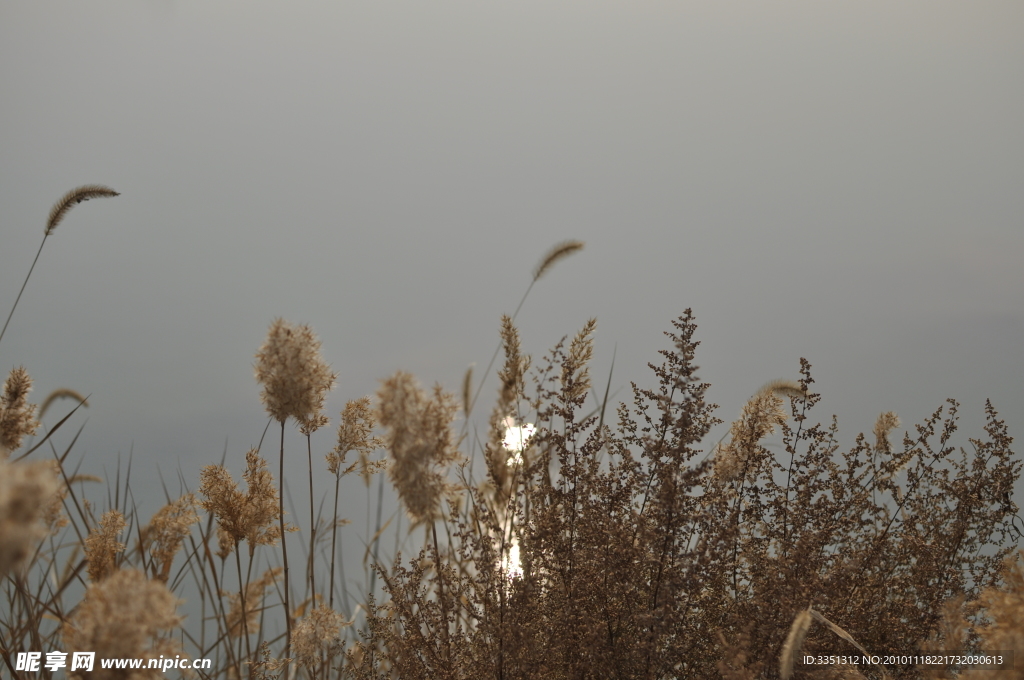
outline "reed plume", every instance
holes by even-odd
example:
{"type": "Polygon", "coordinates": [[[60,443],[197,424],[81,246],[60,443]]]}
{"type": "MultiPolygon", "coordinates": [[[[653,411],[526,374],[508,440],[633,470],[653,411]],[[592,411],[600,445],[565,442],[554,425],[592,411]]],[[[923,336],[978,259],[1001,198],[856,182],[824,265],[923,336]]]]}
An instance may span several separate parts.
{"type": "Polygon", "coordinates": [[[258,631],[266,590],[280,579],[284,570],[280,568],[273,568],[264,572],[262,576],[246,585],[244,591],[244,599],[241,591],[222,591],[222,595],[228,597],[229,607],[226,622],[229,636],[235,638],[241,637],[243,633],[250,634],[258,631]]]}
{"type": "Polygon", "coordinates": [[[320,605],[311,611],[309,615],[297,623],[293,632],[292,648],[296,661],[312,672],[324,663],[327,658],[337,655],[342,649],[341,629],[350,624],[342,615],[325,605],[320,605]]]}
{"type": "Polygon", "coordinates": [[[142,530],[143,544],[153,561],[153,577],[167,583],[173,560],[191,531],[191,526],[199,521],[199,517],[195,510],[196,500],[194,494],[189,493],[166,505],[155,514],[149,524],[142,530]]]}
{"type": "MultiPolygon", "coordinates": [[[[250,558],[258,545],[275,545],[281,534],[281,529],[278,525],[280,509],[277,492],[265,460],[259,456],[258,450],[253,448],[246,455],[247,467],[243,477],[247,485],[247,491],[243,493],[223,466],[211,465],[204,467],[200,477],[201,482],[199,492],[204,499],[198,504],[216,517],[220,529],[230,545],[247,541],[250,558]]],[[[284,531],[295,531],[294,527],[286,525],[284,531]]]]}
{"type": "MultiPolygon", "coordinates": [[[[127,658],[156,659],[162,655],[172,657],[181,651],[180,646],[171,638],[161,636],[161,632],[178,627],[183,619],[176,612],[179,602],[161,581],[148,580],[143,572],[133,569],[125,569],[89,586],[82,601],[63,628],[63,639],[68,651],[95,652],[97,659],[112,658],[127,658]]],[[[98,661],[91,672],[69,671],[69,677],[75,680],[161,680],[164,673],[158,669],[146,669],[144,662],[142,670],[103,669],[98,661]]]]}
{"type": "Polygon", "coordinates": [[[94,528],[84,542],[84,549],[88,565],[88,572],[91,582],[97,583],[112,575],[117,569],[116,561],[117,555],[125,549],[125,545],[116,539],[127,525],[123,514],[116,509],[107,511],[102,517],[98,526],[94,528]]]}
{"type": "Polygon", "coordinates": [[[11,452],[19,448],[26,436],[34,435],[39,426],[39,421],[35,418],[36,405],[28,403],[27,397],[32,388],[32,380],[25,368],[21,366],[12,370],[5,381],[0,396],[0,457],[7,458],[11,452]]]}
{"type": "Polygon", "coordinates": [[[378,392],[379,401],[377,419],[387,430],[384,440],[391,457],[389,476],[406,508],[416,524],[432,521],[439,516],[441,498],[449,489],[441,470],[458,459],[451,423],[458,409],[455,399],[438,385],[430,397],[420,388],[411,374],[399,371],[383,382],[378,392]]]}
{"type": "Polygon", "coordinates": [[[271,325],[265,342],[256,355],[255,375],[258,382],[262,385],[261,398],[267,411],[274,419],[283,424],[288,417],[294,418],[302,427],[313,428],[319,426],[325,398],[335,383],[336,376],[320,355],[321,342],[308,325],[293,326],[279,317],[271,325]]]}
{"type": "Polygon", "coordinates": [[[50,533],[50,528],[60,521],[52,516],[60,511],[54,509],[54,501],[60,502],[60,485],[52,464],[48,462],[30,462],[12,463],[0,458],[0,576],[16,569],[25,564],[42,539],[50,533]]]}

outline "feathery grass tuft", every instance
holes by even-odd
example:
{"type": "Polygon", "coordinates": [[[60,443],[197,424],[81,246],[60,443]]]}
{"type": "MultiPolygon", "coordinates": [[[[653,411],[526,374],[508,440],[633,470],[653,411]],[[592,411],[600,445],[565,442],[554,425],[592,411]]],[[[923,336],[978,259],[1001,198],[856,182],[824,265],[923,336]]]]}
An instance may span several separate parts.
{"type": "Polygon", "coordinates": [[[51,235],[55,229],[73,207],[85,201],[96,198],[113,197],[120,196],[119,192],[102,185],[92,184],[78,187],[69,191],[55,203],[51,209],[47,222],[45,232],[47,236],[51,235]]]}

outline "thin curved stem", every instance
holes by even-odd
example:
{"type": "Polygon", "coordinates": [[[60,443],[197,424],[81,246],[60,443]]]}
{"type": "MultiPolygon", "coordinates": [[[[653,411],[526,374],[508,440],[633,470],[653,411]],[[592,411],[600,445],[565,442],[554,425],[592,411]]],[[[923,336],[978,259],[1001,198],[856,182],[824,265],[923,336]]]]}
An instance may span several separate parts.
{"type": "Polygon", "coordinates": [[[4,325],[2,330],[0,330],[0,340],[1,342],[7,328],[24,290],[38,260],[49,233],[45,234],[27,275],[22,285],[17,297],[4,325]]]}

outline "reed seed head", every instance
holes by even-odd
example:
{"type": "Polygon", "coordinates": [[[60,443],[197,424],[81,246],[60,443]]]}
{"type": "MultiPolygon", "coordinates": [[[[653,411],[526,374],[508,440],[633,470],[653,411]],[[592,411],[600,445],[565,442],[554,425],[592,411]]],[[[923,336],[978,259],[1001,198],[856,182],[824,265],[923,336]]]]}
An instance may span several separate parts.
{"type": "MultiPolygon", "coordinates": [[[[132,569],[119,571],[103,581],[90,585],[72,617],[65,624],[62,632],[67,651],[95,652],[97,658],[131,658],[156,659],[161,655],[174,657],[181,649],[172,637],[161,637],[161,631],[177,628],[183,619],[175,612],[179,602],[162,582],[150,580],[140,571],[132,569]]],[[[78,680],[161,680],[164,676],[160,669],[146,669],[148,662],[143,662],[141,670],[126,671],[122,669],[103,669],[97,660],[92,673],[69,672],[69,677],[78,680]]]]}
{"type": "Polygon", "coordinates": [[[85,552],[88,563],[88,572],[91,582],[97,583],[112,575],[117,570],[116,561],[116,555],[124,550],[126,545],[116,540],[126,526],[126,521],[121,512],[115,509],[107,511],[102,517],[98,526],[93,529],[85,540],[85,552]]]}
{"type": "Polygon", "coordinates": [[[251,634],[259,630],[260,615],[262,611],[266,590],[280,579],[283,573],[283,568],[273,568],[268,570],[258,579],[249,583],[245,589],[245,626],[242,625],[242,606],[240,594],[236,591],[222,592],[227,598],[230,606],[227,616],[227,625],[229,635],[234,638],[241,637],[246,630],[251,634]]]}
{"type": "MultiPolygon", "coordinates": [[[[275,545],[280,536],[278,494],[265,460],[259,456],[258,450],[254,448],[246,454],[247,468],[243,476],[248,488],[246,493],[241,492],[225,468],[218,465],[206,466],[201,473],[200,494],[205,498],[199,504],[217,518],[219,530],[220,555],[225,558],[231,551],[231,544],[245,540],[249,546],[250,556],[258,545],[275,545]]],[[[294,530],[293,526],[285,530],[294,530]]]]}
{"type": "Polygon", "coordinates": [[[256,355],[255,377],[262,386],[261,399],[269,414],[281,424],[289,417],[296,419],[306,434],[327,424],[327,420],[322,414],[326,394],[333,388],[336,376],[320,355],[321,343],[308,325],[293,326],[279,317],[271,324],[266,341],[256,355]]]}
{"type": "Polygon", "coordinates": [[[325,605],[320,605],[296,625],[293,631],[291,649],[298,663],[314,670],[321,662],[323,655],[336,655],[342,649],[341,629],[351,623],[347,621],[337,612],[325,605]]]}
{"type": "Polygon", "coordinates": [[[436,385],[432,396],[428,396],[418,385],[412,375],[400,371],[384,381],[378,393],[379,403],[377,419],[388,431],[384,439],[392,460],[389,470],[390,478],[411,516],[418,523],[434,520],[439,512],[441,498],[449,489],[440,470],[458,459],[451,423],[458,409],[455,398],[436,385]]]}
{"type": "Polygon", "coordinates": [[[898,415],[892,411],[880,413],[872,430],[876,440],[874,449],[878,453],[885,453],[891,451],[891,445],[889,439],[889,434],[901,424],[898,415]]]}
{"type": "Polygon", "coordinates": [[[49,533],[48,526],[44,521],[52,511],[54,499],[60,500],[60,486],[52,464],[48,461],[13,463],[0,459],[0,576],[22,566],[33,553],[41,540],[49,533]]]}
{"type": "Polygon", "coordinates": [[[196,502],[194,494],[189,493],[163,507],[155,514],[150,523],[144,530],[145,540],[155,565],[159,570],[156,577],[163,581],[167,581],[173,560],[191,530],[191,526],[199,521],[199,517],[195,510],[196,502]]]}
{"type": "Polygon", "coordinates": [[[3,385],[2,394],[0,394],[0,457],[7,458],[11,452],[19,448],[25,436],[33,435],[40,424],[35,416],[36,406],[28,403],[27,397],[32,388],[32,381],[25,367],[21,366],[12,370],[3,385]]]}
{"type": "Polygon", "coordinates": [[[382,440],[371,435],[376,422],[369,396],[358,399],[348,401],[344,409],[340,414],[340,420],[337,437],[337,445],[326,455],[329,471],[333,474],[347,474],[358,467],[364,482],[368,485],[370,476],[377,468],[376,462],[370,462],[369,454],[382,445],[382,440]],[[355,450],[359,456],[358,462],[342,470],[348,452],[355,450]]]}

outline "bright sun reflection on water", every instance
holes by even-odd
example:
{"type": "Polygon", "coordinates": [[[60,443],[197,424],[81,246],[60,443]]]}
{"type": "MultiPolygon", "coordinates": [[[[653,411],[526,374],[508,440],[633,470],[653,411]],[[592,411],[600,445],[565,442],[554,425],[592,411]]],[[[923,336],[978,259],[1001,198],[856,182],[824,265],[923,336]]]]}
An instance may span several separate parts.
{"type": "Polygon", "coordinates": [[[508,458],[507,465],[512,466],[522,462],[521,453],[526,447],[530,439],[536,430],[535,424],[528,423],[520,426],[515,425],[515,420],[511,417],[507,417],[504,422],[505,426],[505,436],[503,442],[503,446],[513,454],[508,458]]]}
{"type": "MultiPolygon", "coordinates": [[[[522,462],[521,452],[528,446],[530,439],[537,429],[533,423],[527,423],[519,426],[511,416],[504,420],[505,430],[503,445],[511,454],[507,461],[507,466],[513,466],[522,462]]],[[[522,576],[523,571],[521,565],[518,541],[513,537],[503,564],[504,571],[508,578],[514,578],[522,576]]]]}

